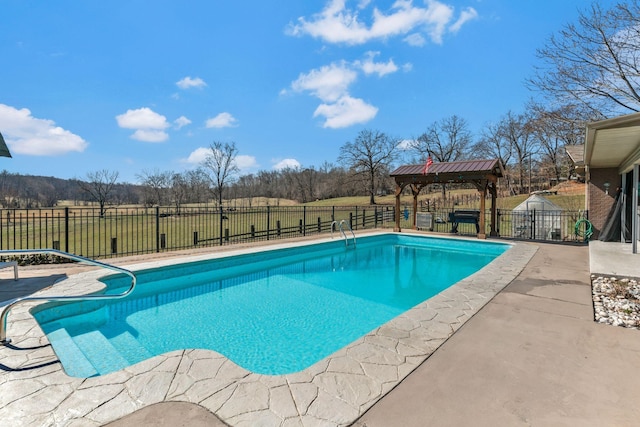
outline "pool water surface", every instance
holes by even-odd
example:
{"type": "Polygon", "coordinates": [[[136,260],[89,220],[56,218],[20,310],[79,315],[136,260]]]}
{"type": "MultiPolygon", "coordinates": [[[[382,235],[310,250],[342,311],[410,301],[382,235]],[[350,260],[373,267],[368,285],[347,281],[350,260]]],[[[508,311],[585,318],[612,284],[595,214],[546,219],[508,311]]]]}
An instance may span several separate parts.
{"type": "MultiPolygon", "coordinates": [[[[179,349],[209,349],[220,353],[247,370],[260,374],[279,375],[301,371],[411,308],[479,270],[510,247],[506,244],[390,234],[359,239],[347,247],[342,240],[287,249],[281,249],[136,272],[139,285],[130,297],[106,303],[45,304],[34,309],[33,314],[48,337],[66,372],[71,376],[86,377],[106,374],[157,355],[179,349]]],[[[120,291],[129,284],[124,277],[111,276],[103,279],[108,293],[120,291]]]]}

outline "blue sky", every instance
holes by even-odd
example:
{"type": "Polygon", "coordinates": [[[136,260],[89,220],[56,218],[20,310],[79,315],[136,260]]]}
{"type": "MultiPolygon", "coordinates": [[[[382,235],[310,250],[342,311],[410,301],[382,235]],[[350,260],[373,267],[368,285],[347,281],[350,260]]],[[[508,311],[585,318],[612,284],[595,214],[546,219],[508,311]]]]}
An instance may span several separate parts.
{"type": "MultiPolygon", "coordinates": [[[[242,2],[222,1],[43,1],[0,0],[0,53],[0,129],[14,158],[0,158],[0,168],[15,173],[84,179],[88,173],[104,169],[120,172],[120,182],[135,182],[143,171],[182,171],[198,166],[207,147],[214,141],[235,142],[239,152],[237,162],[242,174],[285,167],[318,167],[325,162],[335,163],[343,143],[354,140],[361,129],[378,129],[397,139],[417,138],[433,122],[455,114],[467,120],[473,134],[510,111],[520,112],[532,94],[522,85],[536,63],[535,50],[564,25],[576,21],[578,9],[589,7],[588,0],[404,0],[246,1],[242,2]]],[[[614,2],[600,1],[604,7],[614,2]]]]}

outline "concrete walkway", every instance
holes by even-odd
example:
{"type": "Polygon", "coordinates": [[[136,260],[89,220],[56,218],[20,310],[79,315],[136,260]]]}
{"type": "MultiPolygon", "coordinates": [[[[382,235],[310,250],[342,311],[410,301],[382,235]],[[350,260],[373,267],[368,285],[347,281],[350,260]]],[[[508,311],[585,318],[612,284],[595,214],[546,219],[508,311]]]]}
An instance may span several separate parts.
{"type": "Polygon", "coordinates": [[[640,378],[640,331],[594,323],[591,295],[588,248],[540,244],[538,252],[520,275],[460,329],[427,360],[392,391],[386,395],[353,425],[361,427],[392,426],[446,426],[463,425],[486,426],[577,426],[627,426],[638,425],[640,418],[638,387],[640,378]]]}

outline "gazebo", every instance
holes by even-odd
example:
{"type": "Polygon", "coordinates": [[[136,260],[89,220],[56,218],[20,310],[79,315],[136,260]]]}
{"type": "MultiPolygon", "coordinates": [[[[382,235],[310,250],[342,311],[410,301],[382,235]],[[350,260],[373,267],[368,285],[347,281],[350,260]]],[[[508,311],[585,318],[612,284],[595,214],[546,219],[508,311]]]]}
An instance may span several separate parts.
{"type": "Polygon", "coordinates": [[[416,229],[416,217],[418,196],[421,190],[428,185],[442,183],[448,184],[453,183],[472,183],[481,194],[480,203],[479,232],[476,237],[486,239],[485,229],[485,200],[488,191],[491,195],[491,215],[490,236],[497,236],[496,225],[497,211],[496,207],[497,191],[497,182],[499,178],[504,176],[504,169],[499,159],[491,159],[489,160],[477,160],[450,162],[434,163],[429,166],[425,174],[425,164],[409,165],[401,166],[389,174],[394,178],[396,185],[395,195],[396,199],[395,208],[395,231],[401,231],[400,224],[400,197],[405,187],[410,186],[413,196],[413,229],[416,229]]]}

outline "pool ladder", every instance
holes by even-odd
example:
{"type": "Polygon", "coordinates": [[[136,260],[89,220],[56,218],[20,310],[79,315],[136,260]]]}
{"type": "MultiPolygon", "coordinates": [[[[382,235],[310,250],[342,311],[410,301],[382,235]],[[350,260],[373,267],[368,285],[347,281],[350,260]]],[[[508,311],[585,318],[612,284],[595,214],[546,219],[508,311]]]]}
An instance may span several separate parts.
{"type": "Polygon", "coordinates": [[[43,249],[39,250],[6,250],[0,251],[0,256],[17,255],[55,255],[59,257],[70,259],[75,261],[116,271],[131,277],[131,286],[125,291],[118,294],[99,294],[68,296],[32,296],[20,297],[9,300],[0,314],[0,345],[10,345],[11,339],[7,338],[7,318],[10,311],[13,307],[19,304],[30,301],[65,301],[69,302],[74,301],[107,300],[118,299],[128,296],[135,288],[137,280],[134,273],[124,268],[112,265],[53,249],[43,249]]]}
{"type": "Polygon", "coordinates": [[[345,243],[347,247],[349,244],[349,240],[343,228],[343,225],[347,225],[346,226],[351,233],[354,247],[356,246],[356,238],[354,233],[348,221],[344,220],[341,220],[338,224],[338,221],[333,221],[331,224],[331,234],[333,239],[333,232],[335,228],[334,226],[337,225],[340,232],[345,240],[345,243]]]}

